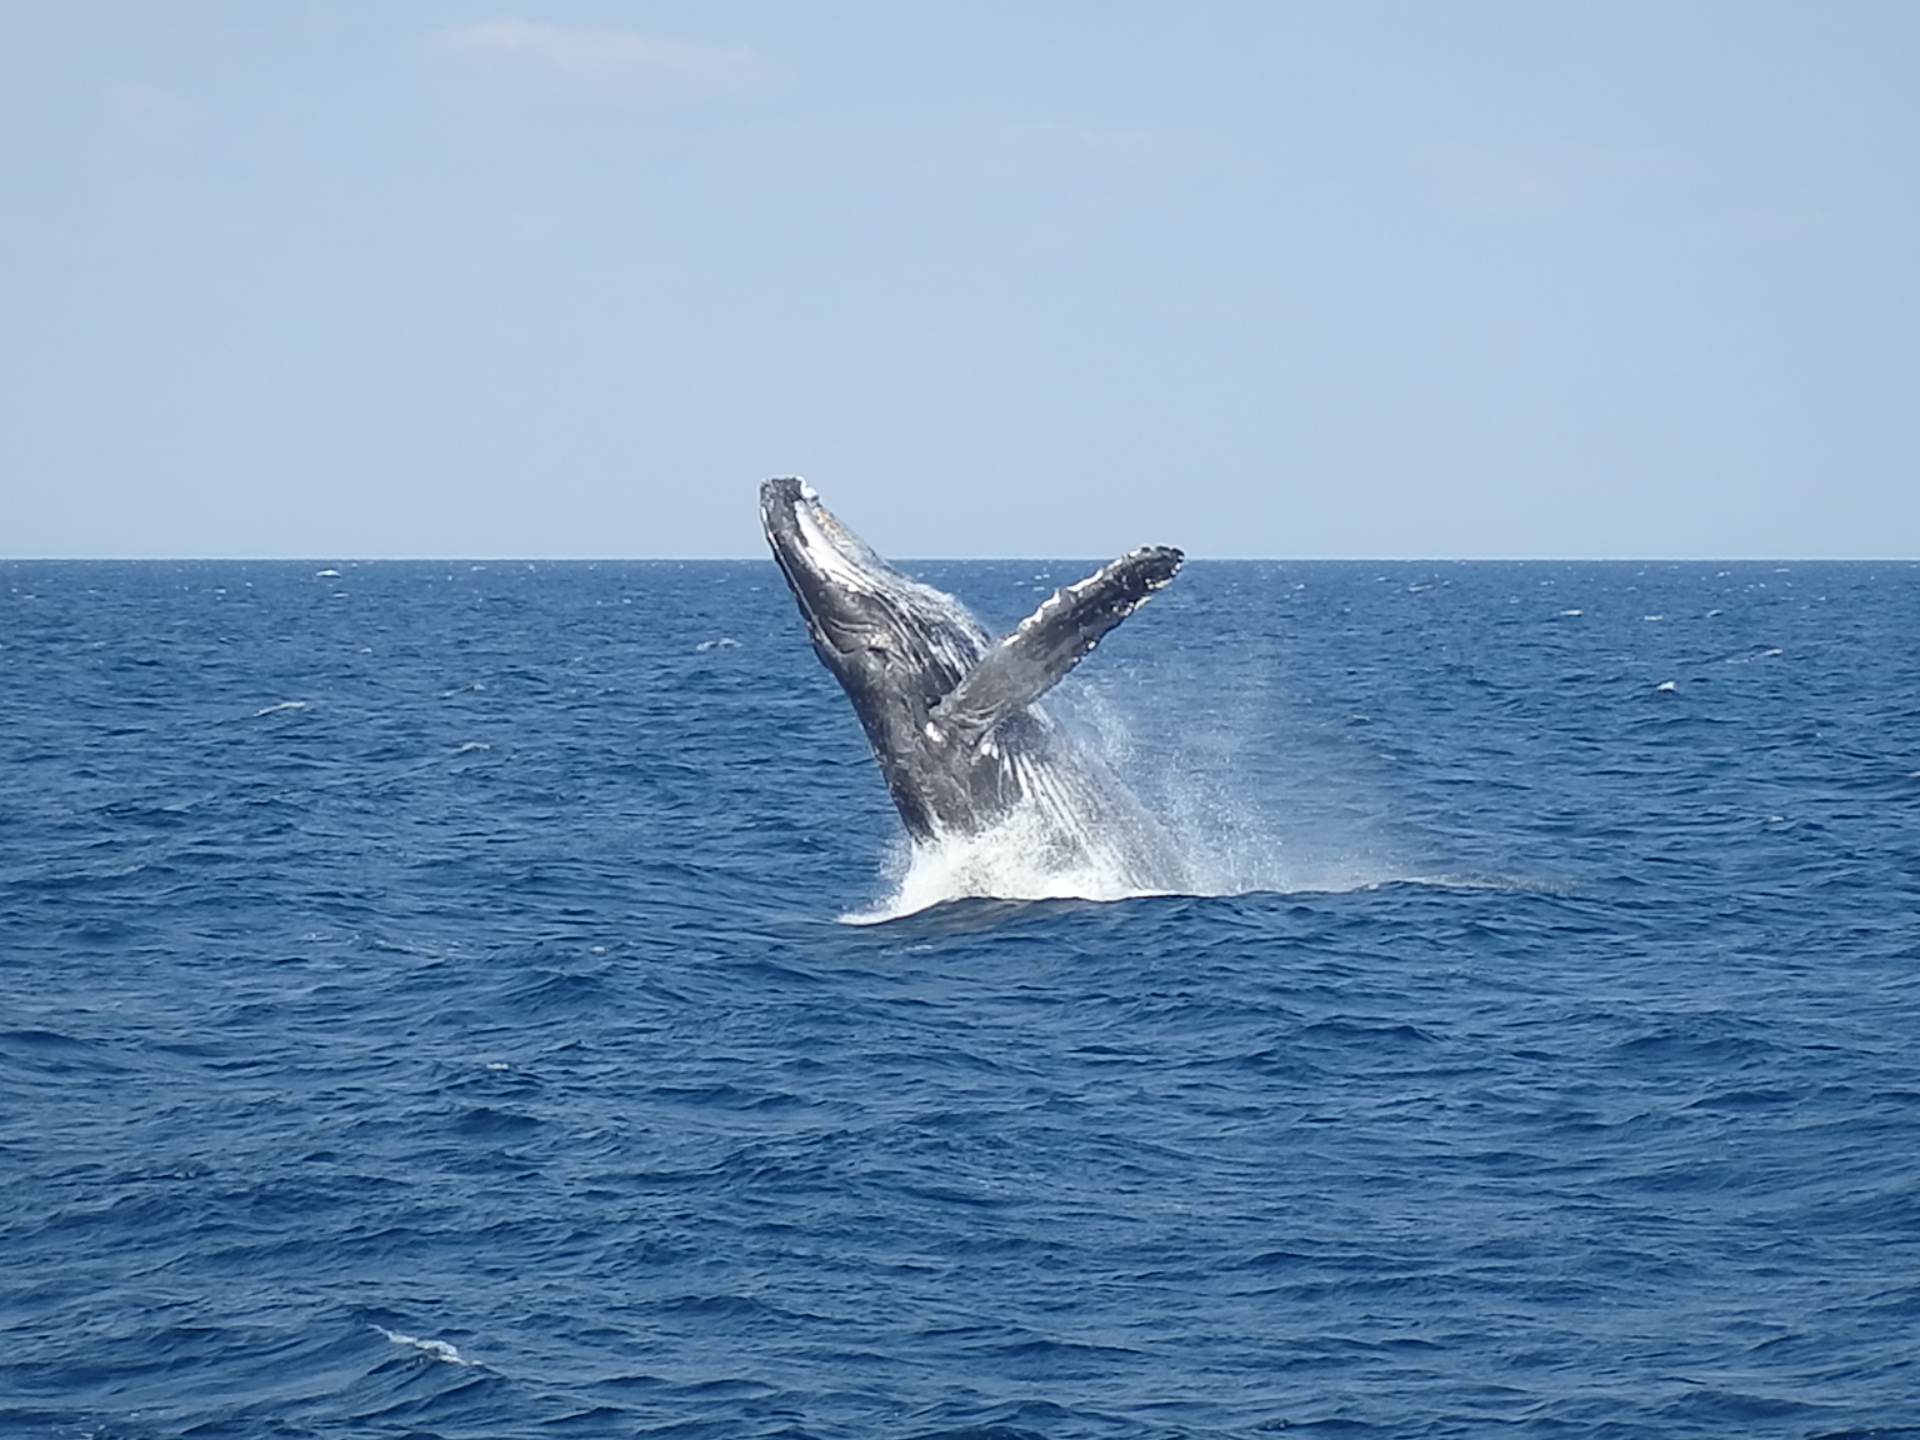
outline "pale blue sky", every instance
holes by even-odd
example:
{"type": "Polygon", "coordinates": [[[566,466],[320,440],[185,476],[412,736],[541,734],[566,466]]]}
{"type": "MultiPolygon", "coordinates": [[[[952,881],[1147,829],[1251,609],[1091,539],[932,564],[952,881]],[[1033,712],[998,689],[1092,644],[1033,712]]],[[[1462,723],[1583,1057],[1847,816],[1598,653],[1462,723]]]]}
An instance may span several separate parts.
{"type": "Polygon", "coordinates": [[[0,0],[0,553],[17,556],[656,556],[760,554],[754,487],[765,474],[802,473],[880,549],[898,555],[1101,555],[1153,541],[1205,556],[1920,556],[1920,4],[1910,0],[1186,0],[599,3],[587,0],[0,0]]]}

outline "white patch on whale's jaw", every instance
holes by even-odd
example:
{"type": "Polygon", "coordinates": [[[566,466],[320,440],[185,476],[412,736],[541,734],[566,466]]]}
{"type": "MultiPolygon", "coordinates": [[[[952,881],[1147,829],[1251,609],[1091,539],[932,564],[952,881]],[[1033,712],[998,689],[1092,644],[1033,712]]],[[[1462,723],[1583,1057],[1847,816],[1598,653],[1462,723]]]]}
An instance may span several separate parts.
{"type": "MultiPolygon", "coordinates": [[[[821,592],[834,591],[879,602],[858,624],[868,634],[860,649],[895,665],[938,664],[951,672],[950,685],[977,663],[988,639],[972,614],[952,596],[897,572],[817,501],[804,500],[791,506],[792,525],[787,549],[793,562],[807,573],[809,588],[821,592]]],[[[838,625],[803,602],[816,626],[838,631],[838,625]]],[[[852,652],[835,645],[844,655],[852,652]]]]}
{"type": "Polygon", "coordinates": [[[857,552],[850,554],[843,528],[803,490],[804,503],[795,507],[794,516],[806,563],[816,576],[844,590],[864,594],[879,594],[885,589],[886,571],[877,571],[871,562],[857,552]]]}

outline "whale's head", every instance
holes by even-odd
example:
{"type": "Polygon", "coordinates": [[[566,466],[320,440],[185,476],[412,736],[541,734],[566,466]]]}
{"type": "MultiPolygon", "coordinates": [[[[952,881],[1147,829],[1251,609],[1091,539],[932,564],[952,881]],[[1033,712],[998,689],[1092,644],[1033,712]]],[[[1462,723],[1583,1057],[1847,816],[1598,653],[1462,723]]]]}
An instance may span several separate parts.
{"type": "Polygon", "coordinates": [[[925,714],[960,681],[981,655],[987,639],[971,615],[948,595],[912,580],[889,565],[830,512],[813,489],[797,476],[766,480],[761,487],[762,517],[769,545],[807,621],[819,656],[859,703],[869,697],[898,697],[924,724],[925,714]]]}
{"type": "Polygon", "coordinates": [[[908,829],[920,837],[964,824],[978,808],[973,777],[978,757],[956,753],[950,737],[932,718],[932,712],[982,657],[988,639],[970,613],[950,596],[898,573],[835,517],[802,479],[790,477],[766,480],[761,487],[762,518],[769,545],[806,620],[816,652],[852,700],[908,829]]]}

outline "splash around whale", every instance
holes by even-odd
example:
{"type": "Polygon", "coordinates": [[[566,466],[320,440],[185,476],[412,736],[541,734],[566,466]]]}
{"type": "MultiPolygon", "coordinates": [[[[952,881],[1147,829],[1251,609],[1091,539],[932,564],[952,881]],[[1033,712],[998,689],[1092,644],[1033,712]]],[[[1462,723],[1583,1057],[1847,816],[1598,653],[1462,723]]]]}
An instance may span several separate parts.
{"type": "Polygon", "coordinates": [[[1054,594],[997,643],[959,601],[894,570],[829,511],[806,482],[787,476],[761,485],[762,520],[771,549],[807,623],[816,653],[849,695],[911,842],[897,874],[898,894],[873,919],[960,897],[1109,899],[1185,890],[1190,879],[1178,845],[1110,769],[1072,740],[1038,702],[1116,626],[1174,578],[1184,560],[1180,550],[1162,546],[1134,550],[1054,594]]]}

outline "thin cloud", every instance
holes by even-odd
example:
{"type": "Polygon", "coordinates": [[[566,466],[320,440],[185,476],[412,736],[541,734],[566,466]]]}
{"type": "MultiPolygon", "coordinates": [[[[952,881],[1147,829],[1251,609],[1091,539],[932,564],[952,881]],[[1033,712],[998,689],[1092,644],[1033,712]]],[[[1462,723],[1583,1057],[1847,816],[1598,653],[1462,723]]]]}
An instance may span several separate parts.
{"type": "Polygon", "coordinates": [[[949,147],[956,159],[964,159],[984,171],[1019,178],[1053,181],[1066,176],[1127,176],[1164,179],[1226,172],[1233,164],[1232,152],[1215,137],[1203,131],[1148,125],[1103,125],[1069,121],[981,119],[965,125],[950,137],[949,147]]]}
{"type": "Polygon", "coordinates": [[[1624,192],[1668,186],[1685,177],[1688,168],[1673,156],[1651,150],[1564,143],[1470,144],[1439,142],[1419,146],[1407,155],[1414,185],[1430,205],[1456,214],[1491,220],[1558,220],[1583,212],[1624,192]]]}
{"type": "Polygon", "coordinates": [[[751,50],[682,41],[625,30],[573,28],[514,20],[497,20],[442,32],[436,37],[441,50],[495,70],[562,81],[572,85],[664,102],[749,100],[764,96],[776,86],[774,69],[751,50]]]}
{"type": "Polygon", "coordinates": [[[1864,233],[1869,228],[1858,219],[1835,211],[1759,204],[1748,204],[1729,207],[1706,220],[1701,228],[1708,233],[1733,240],[1768,245],[1815,244],[1847,238],[1864,233]]]}

